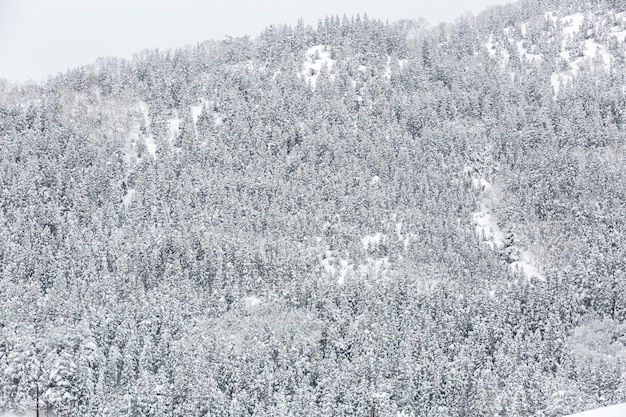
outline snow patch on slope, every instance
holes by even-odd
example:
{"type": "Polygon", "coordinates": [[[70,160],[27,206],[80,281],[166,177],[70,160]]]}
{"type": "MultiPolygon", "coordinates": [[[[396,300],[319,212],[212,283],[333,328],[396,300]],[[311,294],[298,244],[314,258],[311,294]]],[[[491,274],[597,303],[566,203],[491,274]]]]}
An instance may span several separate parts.
{"type": "Polygon", "coordinates": [[[473,187],[481,191],[481,196],[479,202],[479,210],[472,214],[472,218],[476,233],[492,250],[502,248],[504,244],[504,235],[500,228],[496,219],[492,212],[491,194],[492,184],[479,174],[478,170],[470,166],[466,166],[464,170],[465,174],[470,176],[473,187]]]}
{"type": "Polygon", "coordinates": [[[519,56],[527,61],[531,62],[531,63],[536,61],[539,62],[543,59],[542,55],[529,53],[527,49],[524,45],[524,41],[517,41],[516,44],[519,56]]]}
{"type": "MultiPolygon", "coordinates": [[[[572,83],[579,74],[582,66],[599,56],[603,63],[604,69],[609,70],[612,56],[606,44],[599,43],[595,37],[590,37],[585,39],[578,56],[572,56],[571,52],[568,48],[568,41],[572,40],[574,36],[580,32],[584,17],[583,13],[577,13],[560,19],[563,29],[564,40],[561,46],[560,58],[564,60],[569,66],[569,70],[553,72],[550,79],[554,92],[555,98],[558,96],[561,86],[572,83]]],[[[626,37],[626,31],[618,31],[622,27],[614,26],[609,31],[608,35],[616,38],[621,43],[626,37]]],[[[558,19],[552,14],[550,14],[552,20],[556,22],[558,19]]],[[[585,36],[593,36],[593,32],[589,31],[585,36]]]]}
{"type": "Polygon", "coordinates": [[[203,101],[202,102],[202,103],[198,105],[194,105],[190,106],[190,109],[192,118],[194,125],[197,124],[198,119],[203,110],[206,105],[207,107],[207,102],[203,101]]]}
{"type": "Polygon", "coordinates": [[[338,282],[341,286],[345,281],[346,277],[350,272],[354,272],[354,265],[350,263],[350,261],[349,260],[341,259],[339,262],[339,267],[338,282]]]}
{"type": "Polygon", "coordinates": [[[129,206],[134,198],[136,191],[134,188],[129,188],[126,193],[122,198],[122,205],[126,206],[127,207],[129,206]]]}
{"type": "Polygon", "coordinates": [[[326,275],[336,279],[338,284],[343,285],[347,277],[353,275],[355,271],[354,265],[349,258],[339,258],[335,257],[335,251],[326,250],[323,257],[320,262],[323,270],[326,275]]]}
{"type": "Polygon", "coordinates": [[[563,33],[568,36],[572,36],[579,32],[583,21],[584,21],[584,15],[581,13],[577,13],[572,15],[567,16],[561,19],[563,26],[563,33]]]}
{"type": "MultiPolygon", "coordinates": [[[[209,112],[214,106],[214,102],[205,100],[202,100],[202,103],[198,105],[190,106],[191,114],[194,125],[197,125],[199,118],[203,111],[209,112]]],[[[217,111],[213,110],[212,112],[213,116],[213,121],[215,126],[219,126],[223,124],[224,116],[217,111]]]]}
{"type": "MultiPolygon", "coordinates": [[[[154,138],[152,134],[147,134],[144,138],[147,150],[151,154],[153,158],[156,153],[156,144],[154,138]]],[[[147,103],[143,101],[139,101],[139,109],[144,119],[146,128],[149,129],[150,123],[149,112],[147,103]]]]}
{"type": "Polygon", "coordinates": [[[254,295],[249,295],[251,296],[247,296],[242,299],[244,305],[247,309],[251,309],[256,307],[260,305],[261,301],[258,297],[254,295]]]}
{"type": "Polygon", "coordinates": [[[472,214],[472,220],[475,227],[475,231],[478,237],[493,250],[503,251],[513,255],[508,256],[507,261],[512,270],[516,272],[520,272],[528,279],[533,278],[544,279],[535,262],[533,254],[528,250],[514,246],[512,242],[507,242],[505,235],[498,224],[498,220],[492,210],[493,193],[494,193],[492,184],[475,168],[467,165],[464,169],[464,173],[470,177],[473,187],[481,191],[479,199],[479,209],[472,214]]]}
{"type": "Polygon", "coordinates": [[[543,277],[536,265],[531,252],[527,250],[522,250],[519,255],[519,260],[510,263],[511,268],[515,271],[521,272],[525,276],[529,278],[531,277],[535,277],[543,279],[543,277]]]}
{"type": "MultiPolygon", "coordinates": [[[[388,256],[376,256],[376,251],[382,245],[388,243],[388,237],[382,233],[378,232],[370,235],[366,235],[361,238],[361,243],[362,249],[366,256],[362,261],[355,261],[351,255],[347,252],[340,254],[335,250],[331,250],[328,245],[318,246],[316,251],[322,251],[319,256],[320,266],[323,274],[335,280],[339,285],[343,285],[348,278],[353,277],[364,279],[387,279],[392,269],[391,263],[388,256]]],[[[413,236],[409,232],[405,235],[399,234],[398,241],[405,242],[405,252],[413,236]]],[[[317,237],[317,243],[321,244],[322,238],[317,237]]]]}
{"type": "Polygon", "coordinates": [[[550,12],[546,12],[544,16],[546,20],[547,19],[552,20],[552,22],[556,22],[558,20],[556,12],[548,11],[550,12]]]}
{"type": "Polygon", "coordinates": [[[367,258],[365,263],[358,265],[357,270],[357,274],[363,278],[369,276],[376,278],[381,278],[385,279],[388,278],[388,274],[391,269],[389,261],[389,258],[385,256],[377,259],[369,257],[367,258]]]}
{"type": "MultiPolygon", "coordinates": [[[[384,74],[384,78],[388,80],[392,79],[391,78],[392,72],[391,63],[392,65],[392,57],[388,54],[384,74]]],[[[403,70],[406,63],[406,59],[397,59],[397,63],[400,70],[403,70]]]]}
{"type": "Polygon", "coordinates": [[[382,243],[386,243],[387,237],[379,232],[372,235],[366,235],[362,237],[361,241],[363,249],[367,251],[367,250],[376,249],[382,243]]]}
{"type": "Polygon", "coordinates": [[[484,45],[490,57],[491,58],[495,58],[497,53],[497,49],[493,39],[493,35],[490,35],[488,40],[484,45]]]}
{"type": "Polygon", "coordinates": [[[387,59],[384,75],[385,78],[389,80],[391,77],[392,72],[391,68],[391,64],[392,60],[391,61],[391,56],[388,56],[387,59]]]}
{"type": "Polygon", "coordinates": [[[474,212],[472,216],[475,227],[476,233],[486,244],[490,246],[492,250],[498,249],[504,247],[504,235],[500,229],[496,219],[492,212],[491,203],[487,195],[480,200],[480,209],[476,212],[474,212]]]}
{"type": "Polygon", "coordinates": [[[178,135],[180,131],[180,125],[181,121],[179,117],[175,115],[175,117],[168,120],[168,124],[169,136],[170,141],[178,135]]]}
{"type": "MultiPolygon", "coordinates": [[[[618,45],[626,40],[626,27],[623,13],[619,13],[613,16],[615,23],[613,27],[598,29],[597,25],[605,24],[595,20],[588,30],[586,20],[590,18],[581,13],[577,13],[558,18],[558,13],[551,11],[544,14],[544,19],[560,26],[562,35],[562,41],[558,55],[562,62],[557,63],[560,68],[551,74],[550,79],[555,99],[563,86],[570,84],[578,77],[583,67],[590,64],[594,59],[598,59],[601,67],[609,71],[613,56],[609,44],[614,38],[618,45]]],[[[501,59],[500,65],[504,70],[510,61],[509,49],[515,51],[522,62],[536,65],[541,63],[543,59],[553,59],[537,52],[537,45],[533,44],[535,34],[527,23],[522,23],[518,32],[512,27],[503,28],[504,40],[498,41],[502,36],[489,35],[483,45],[491,59],[501,59]]],[[[597,69],[598,64],[594,64],[597,69]]]]}
{"type": "Polygon", "coordinates": [[[325,66],[329,70],[331,70],[336,61],[331,58],[330,47],[326,45],[317,45],[310,48],[306,51],[305,58],[301,75],[306,82],[310,83],[314,89],[321,69],[325,66]]]}
{"type": "Polygon", "coordinates": [[[574,414],[563,417],[621,417],[626,416],[626,403],[610,406],[596,409],[574,414]]]}

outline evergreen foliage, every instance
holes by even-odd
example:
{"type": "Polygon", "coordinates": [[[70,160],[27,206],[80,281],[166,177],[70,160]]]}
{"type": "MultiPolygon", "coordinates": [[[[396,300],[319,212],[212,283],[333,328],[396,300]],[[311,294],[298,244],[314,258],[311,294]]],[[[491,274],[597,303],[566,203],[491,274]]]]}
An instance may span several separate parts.
{"type": "Polygon", "coordinates": [[[146,50],[130,60],[107,58],[62,74],[41,85],[0,85],[0,411],[32,408],[36,383],[41,387],[43,400],[60,416],[174,415],[265,416],[367,416],[373,400],[380,416],[554,416],[626,400],[626,258],[625,254],[626,150],[624,146],[626,47],[614,33],[626,30],[623,10],[614,1],[579,2],[555,0],[519,2],[428,29],[420,20],[385,23],[365,16],[325,18],[314,28],[303,25],[270,27],[257,38],[231,38],[168,51],[146,50]],[[472,220],[486,191],[475,187],[467,166],[491,184],[491,205],[507,238],[503,248],[488,246],[472,220]],[[599,54],[583,62],[569,79],[563,56],[583,56],[590,37],[611,51],[608,66],[599,54]],[[531,278],[509,267],[526,249],[541,267],[541,276],[531,278]],[[579,31],[565,36],[560,18],[578,13],[585,15],[579,31]],[[310,61],[321,66],[302,69],[310,48],[317,45],[310,61]],[[561,83],[552,84],[554,74],[564,74],[561,83]]]}

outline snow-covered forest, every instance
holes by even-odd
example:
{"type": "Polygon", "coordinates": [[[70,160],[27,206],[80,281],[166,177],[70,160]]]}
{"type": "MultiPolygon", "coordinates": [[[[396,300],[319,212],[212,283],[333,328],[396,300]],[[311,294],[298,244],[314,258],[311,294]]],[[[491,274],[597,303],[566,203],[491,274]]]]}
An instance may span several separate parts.
{"type": "Polygon", "coordinates": [[[373,403],[378,417],[556,417],[626,401],[626,9],[621,1],[525,0],[431,28],[418,19],[385,23],[368,16],[330,16],[317,25],[271,26],[256,38],[227,38],[172,50],[145,50],[130,60],[107,58],[50,77],[46,83],[16,85],[0,80],[0,413],[33,410],[38,384],[42,402],[58,416],[368,416],[373,403]]]}

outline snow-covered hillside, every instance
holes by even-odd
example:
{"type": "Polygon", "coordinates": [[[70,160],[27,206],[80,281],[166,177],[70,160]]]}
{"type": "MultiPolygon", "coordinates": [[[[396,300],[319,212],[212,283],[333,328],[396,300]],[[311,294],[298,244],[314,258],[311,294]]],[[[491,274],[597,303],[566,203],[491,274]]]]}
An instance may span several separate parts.
{"type": "Polygon", "coordinates": [[[327,71],[331,71],[336,61],[331,58],[330,46],[325,45],[316,45],[306,50],[305,58],[301,75],[306,82],[310,83],[311,87],[315,88],[320,72],[324,67],[327,71]]]}
{"type": "MultiPolygon", "coordinates": [[[[315,28],[302,25],[269,28],[257,38],[230,38],[167,51],[146,51],[130,60],[113,59],[53,76],[43,86],[0,86],[0,247],[0,417],[32,416],[35,393],[59,415],[102,416],[367,416],[373,401],[379,416],[555,416],[626,401],[626,153],[625,26],[623,13],[612,1],[535,0],[519,2],[427,29],[414,22],[385,22],[365,16],[327,18],[315,28]]],[[[593,411],[590,417],[616,417],[622,407],[593,411]]]]}
{"type": "Polygon", "coordinates": [[[478,210],[472,213],[472,220],[475,226],[475,232],[482,242],[487,245],[493,250],[504,252],[506,256],[506,260],[513,271],[519,272],[528,279],[535,278],[540,279],[544,279],[538,268],[535,255],[529,250],[519,246],[518,242],[514,242],[511,235],[507,238],[501,229],[498,218],[493,211],[494,190],[492,184],[475,168],[471,166],[465,166],[464,173],[470,177],[474,188],[480,191],[480,196],[477,202],[478,210]]]}
{"type": "Polygon", "coordinates": [[[556,97],[563,85],[571,84],[584,68],[600,67],[609,70],[616,59],[624,60],[624,40],[626,36],[626,12],[607,11],[592,13],[577,13],[562,15],[555,11],[547,12],[542,16],[520,24],[506,27],[502,33],[490,34],[484,45],[490,57],[499,60],[503,69],[512,62],[512,53],[524,65],[539,66],[547,62],[554,67],[550,80],[556,97]]]}
{"type": "Polygon", "coordinates": [[[564,417],[622,417],[626,416],[626,403],[621,404],[595,409],[569,415],[564,417]]]}

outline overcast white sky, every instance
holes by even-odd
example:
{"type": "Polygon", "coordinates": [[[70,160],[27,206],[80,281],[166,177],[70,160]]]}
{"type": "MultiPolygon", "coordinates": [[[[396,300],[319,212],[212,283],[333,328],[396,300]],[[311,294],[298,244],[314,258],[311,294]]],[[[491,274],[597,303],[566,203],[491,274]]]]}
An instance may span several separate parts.
{"type": "Polygon", "coordinates": [[[394,21],[399,19],[425,17],[430,24],[448,21],[467,11],[476,13],[493,4],[505,4],[508,0],[303,0],[296,1],[278,0],[227,0],[223,1],[203,0],[0,0],[0,78],[11,80],[45,79],[47,75],[92,62],[99,56],[118,56],[128,58],[146,48],[165,48],[192,44],[209,39],[222,39],[226,36],[257,35],[270,24],[295,24],[301,16],[306,24],[316,25],[318,19],[328,15],[353,15],[366,12],[372,18],[394,21]]]}

